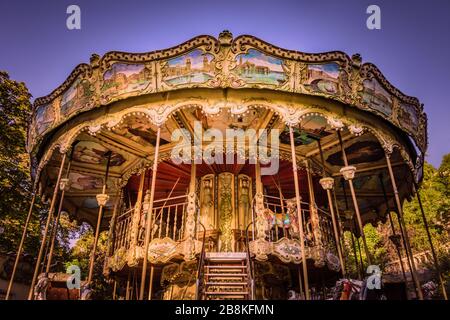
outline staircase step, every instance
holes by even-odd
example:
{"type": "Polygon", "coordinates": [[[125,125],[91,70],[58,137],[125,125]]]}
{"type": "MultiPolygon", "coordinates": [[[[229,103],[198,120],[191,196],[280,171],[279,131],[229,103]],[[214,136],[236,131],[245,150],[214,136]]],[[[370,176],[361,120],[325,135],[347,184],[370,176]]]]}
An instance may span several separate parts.
{"type": "Polygon", "coordinates": [[[245,274],[248,272],[243,272],[243,270],[239,269],[208,269],[210,270],[205,270],[206,273],[218,273],[235,274],[245,274]]]}
{"type": "Polygon", "coordinates": [[[249,283],[245,282],[206,282],[206,285],[214,285],[223,287],[228,286],[239,286],[246,285],[249,283]]]}
{"type": "Polygon", "coordinates": [[[235,261],[241,262],[246,260],[247,256],[246,252],[230,252],[226,253],[222,252],[217,252],[211,253],[213,252],[209,253],[206,253],[206,260],[213,262],[223,262],[221,261],[228,262],[232,261],[237,262],[235,261]]]}
{"type": "Polygon", "coordinates": [[[220,295],[216,295],[218,296],[206,296],[206,300],[242,300],[246,299],[246,295],[230,295],[226,296],[220,295]]]}
{"type": "Polygon", "coordinates": [[[247,261],[247,252],[213,252],[211,253],[206,253],[203,278],[203,289],[202,296],[208,300],[237,300],[248,299],[250,294],[248,287],[247,279],[249,279],[247,261]]]}
{"type": "Polygon", "coordinates": [[[203,275],[208,276],[215,276],[232,277],[245,277],[248,275],[245,273],[206,273],[203,275]]]}
{"type": "Polygon", "coordinates": [[[204,267],[208,268],[212,268],[229,269],[242,269],[247,268],[247,266],[237,265],[236,266],[230,265],[207,265],[204,267]]]}
{"type": "Polygon", "coordinates": [[[237,292],[225,292],[227,291],[223,292],[208,292],[208,291],[204,293],[207,295],[248,295],[248,293],[247,291],[237,292]]]}

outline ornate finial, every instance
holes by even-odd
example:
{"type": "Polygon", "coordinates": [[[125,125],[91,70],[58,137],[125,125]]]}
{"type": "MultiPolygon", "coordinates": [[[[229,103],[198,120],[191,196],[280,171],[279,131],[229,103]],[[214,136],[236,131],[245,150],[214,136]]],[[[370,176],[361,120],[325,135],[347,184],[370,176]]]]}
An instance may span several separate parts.
{"type": "Polygon", "coordinates": [[[97,67],[99,64],[100,57],[99,55],[94,53],[95,54],[92,54],[90,58],[90,62],[93,67],[97,67]]]}
{"type": "Polygon", "coordinates": [[[219,35],[219,37],[218,39],[221,45],[231,45],[232,39],[233,41],[233,36],[231,32],[227,30],[223,30],[219,35]]]}
{"type": "Polygon", "coordinates": [[[351,58],[354,66],[358,67],[361,66],[362,60],[362,58],[360,54],[358,53],[354,54],[353,54],[351,58]]]}

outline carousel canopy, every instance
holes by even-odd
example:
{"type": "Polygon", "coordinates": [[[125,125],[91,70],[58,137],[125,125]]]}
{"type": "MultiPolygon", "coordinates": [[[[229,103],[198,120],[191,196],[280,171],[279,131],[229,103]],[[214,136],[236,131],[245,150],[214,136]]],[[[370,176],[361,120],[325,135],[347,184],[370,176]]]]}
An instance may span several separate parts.
{"type": "MultiPolygon", "coordinates": [[[[340,51],[312,54],[278,48],[254,37],[245,35],[235,38],[225,30],[218,37],[200,36],[172,48],[145,53],[110,52],[101,57],[92,54],[90,63],[77,66],[63,84],[47,96],[35,100],[28,137],[28,147],[33,163],[32,172],[44,193],[55,182],[63,153],[72,149],[72,165],[69,177],[70,184],[65,201],[65,209],[82,219],[94,223],[98,206],[95,196],[102,190],[107,153],[111,152],[108,192],[111,196],[106,208],[111,209],[119,189],[124,186],[136,191],[140,182],[135,175],[150,166],[154,154],[157,128],[161,127],[160,166],[155,195],[156,199],[165,197],[179,178],[174,195],[186,193],[190,177],[189,165],[176,165],[170,161],[171,150],[178,143],[171,138],[174,130],[183,129],[194,135],[194,122],[199,122],[204,129],[280,129],[280,169],[278,175],[262,177],[268,193],[277,194],[280,187],[287,197],[293,196],[289,128],[293,126],[297,160],[311,159],[314,171],[319,175],[323,173],[339,178],[339,170],[344,166],[336,130],[341,132],[349,163],[357,167],[358,173],[354,182],[360,196],[359,203],[366,222],[382,217],[386,207],[380,181],[384,181],[388,195],[393,198],[386,170],[385,152],[390,154],[396,176],[403,182],[399,187],[402,200],[412,193],[412,179],[420,180],[424,156],[427,146],[427,119],[422,106],[416,98],[407,96],[388,82],[375,65],[361,62],[360,55],[349,56],[340,51]],[[317,139],[322,144],[324,160],[322,165],[317,139]]],[[[196,176],[217,172],[253,175],[255,170],[247,163],[200,165],[196,176]]],[[[340,209],[346,209],[346,191],[338,186],[336,193],[340,209]]],[[[305,180],[300,179],[301,189],[307,191],[305,180]]]]}

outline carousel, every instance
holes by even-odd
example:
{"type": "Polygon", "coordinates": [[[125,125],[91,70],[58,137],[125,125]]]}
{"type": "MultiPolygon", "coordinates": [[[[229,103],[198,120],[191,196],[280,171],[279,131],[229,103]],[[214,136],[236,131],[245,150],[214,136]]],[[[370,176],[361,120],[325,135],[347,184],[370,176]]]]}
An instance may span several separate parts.
{"type": "Polygon", "coordinates": [[[350,232],[366,258],[366,265],[359,266],[364,272],[372,263],[363,225],[398,218],[400,229],[394,230],[408,258],[407,268],[418,299],[423,297],[403,218],[402,203],[413,196],[420,181],[427,144],[427,118],[419,101],[395,88],[372,63],[364,63],[358,54],[351,56],[339,51],[314,54],[282,49],[246,34],[235,38],[225,30],[218,37],[200,36],[172,48],[145,53],[110,52],[101,57],[93,53],[89,64],[79,64],[64,82],[49,95],[35,100],[28,136],[28,150],[31,155],[35,194],[48,198],[49,214],[44,226],[42,244],[37,258],[28,299],[54,298],[49,288],[64,284],[68,276],[53,268],[54,231],[62,211],[80,223],[86,222],[93,227],[95,237],[89,269],[80,290],[69,293],[66,298],[81,299],[92,281],[99,234],[107,230],[108,242],[102,275],[113,281],[116,299],[202,299],[329,299],[326,289],[348,278],[343,241],[343,232],[350,232]]]}

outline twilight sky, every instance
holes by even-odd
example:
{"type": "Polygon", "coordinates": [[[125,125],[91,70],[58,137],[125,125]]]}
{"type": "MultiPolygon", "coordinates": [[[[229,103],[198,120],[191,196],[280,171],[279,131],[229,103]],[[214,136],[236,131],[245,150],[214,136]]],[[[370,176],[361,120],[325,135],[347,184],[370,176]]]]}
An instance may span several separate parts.
{"type": "Polygon", "coordinates": [[[129,0],[125,1],[87,0],[41,0],[37,1],[11,0],[0,0],[0,69],[8,71],[12,79],[25,82],[34,98],[48,94],[63,82],[77,64],[88,61],[92,53],[102,54],[112,50],[143,52],[171,47],[200,34],[218,35],[224,28],[229,30],[235,35],[250,34],[281,47],[308,52],[340,50],[348,54],[361,53],[364,62],[372,62],[378,66],[390,82],[406,94],[418,97],[425,106],[429,121],[429,147],[426,160],[438,167],[443,155],[450,152],[450,107],[448,103],[450,86],[450,0],[397,1],[335,0],[308,1],[301,0],[253,1],[243,0],[175,1],[171,0],[159,1],[129,0]],[[66,25],[66,7],[75,3],[81,7],[81,30],[67,30],[66,25]],[[370,30],[366,28],[366,7],[375,3],[381,7],[381,30],[370,30]]]}

